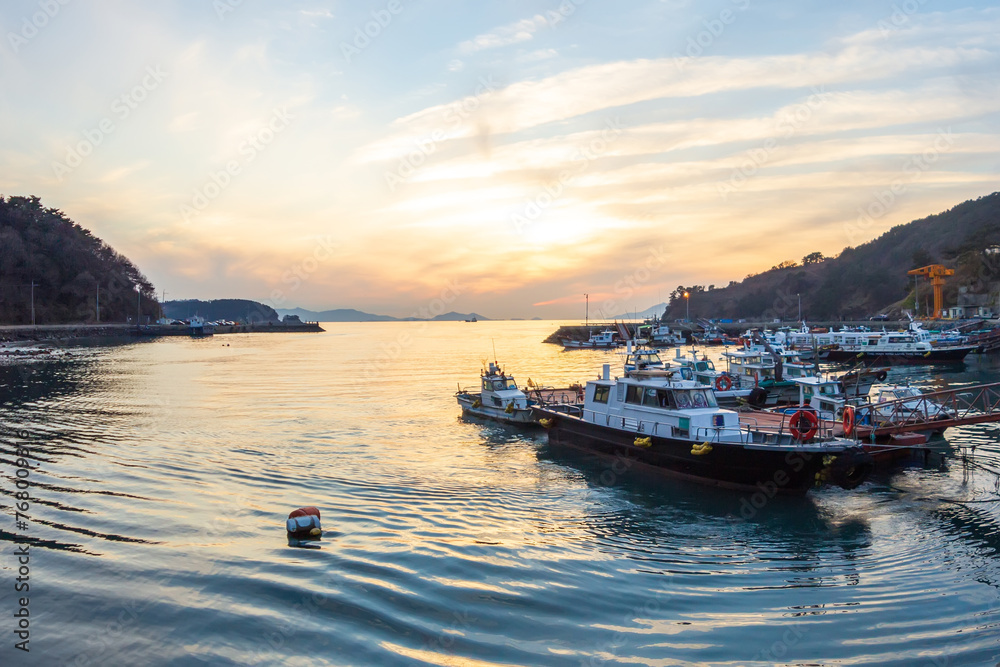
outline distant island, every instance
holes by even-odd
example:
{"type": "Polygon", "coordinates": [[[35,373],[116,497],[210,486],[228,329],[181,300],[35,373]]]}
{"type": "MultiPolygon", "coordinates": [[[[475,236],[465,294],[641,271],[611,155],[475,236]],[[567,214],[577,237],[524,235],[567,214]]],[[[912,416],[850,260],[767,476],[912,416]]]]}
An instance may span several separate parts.
{"type": "Polygon", "coordinates": [[[351,309],[339,309],[320,311],[315,311],[299,308],[291,309],[276,309],[277,314],[282,316],[291,315],[297,316],[304,321],[333,322],[364,322],[387,321],[466,321],[474,318],[478,321],[491,321],[491,319],[477,313],[471,313],[465,314],[454,312],[445,313],[428,319],[412,317],[399,318],[390,316],[373,314],[351,309]]]}

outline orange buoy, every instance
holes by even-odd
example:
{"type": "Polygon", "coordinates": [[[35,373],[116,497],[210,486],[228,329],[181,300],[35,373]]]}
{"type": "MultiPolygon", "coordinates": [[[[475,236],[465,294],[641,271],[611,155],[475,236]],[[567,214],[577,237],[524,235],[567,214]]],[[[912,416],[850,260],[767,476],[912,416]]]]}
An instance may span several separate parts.
{"type": "Polygon", "coordinates": [[[298,508],[290,513],[286,522],[286,529],[289,537],[297,539],[315,539],[320,537],[322,533],[320,518],[320,509],[310,506],[308,507],[298,508]]]}

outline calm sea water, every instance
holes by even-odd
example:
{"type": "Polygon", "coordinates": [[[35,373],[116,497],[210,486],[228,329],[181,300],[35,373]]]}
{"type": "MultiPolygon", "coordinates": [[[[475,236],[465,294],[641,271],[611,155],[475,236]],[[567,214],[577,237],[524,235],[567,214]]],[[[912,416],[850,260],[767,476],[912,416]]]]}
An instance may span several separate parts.
{"type": "MultiPolygon", "coordinates": [[[[482,360],[495,356],[520,379],[555,385],[593,378],[603,362],[621,363],[612,352],[569,351],[539,342],[557,326],[551,322],[330,324],[324,334],[230,335],[201,340],[175,338],[111,347],[74,348],[70,358],[0,368],[0,419],[5,430],[1,462],[0,665],[744,665],[995,665],[1000,659],[1000,520],[996,480],[982,465],[1000,470],[1000,425],[950,429],[932,460],[903,463],[851,492],[824,488],[803,499],[775,499],[751,515],[741,495],[629,472],[619,476],[606,462],[549,448],[542,434],[462,420],[453,395],[457,383],[475,385],[482,360]],[[18,602],[15,534],[30,542],[30,654],[14,649],[18,602]],[[304,504],[321,508],[326,534],[316,550],[289,548],[283,528],[287,512],[304,504]],[[11,427],[30,433],[30,518],[26,531],[15,526],[16,459],[11,427]],[[960,455],[976,443],[975,466],[964,465],[960,455]]],[[[891,378],[929,387],[1000,380],[1000,369],[972,357],[964,369],[894,371],[891,378]]]]}

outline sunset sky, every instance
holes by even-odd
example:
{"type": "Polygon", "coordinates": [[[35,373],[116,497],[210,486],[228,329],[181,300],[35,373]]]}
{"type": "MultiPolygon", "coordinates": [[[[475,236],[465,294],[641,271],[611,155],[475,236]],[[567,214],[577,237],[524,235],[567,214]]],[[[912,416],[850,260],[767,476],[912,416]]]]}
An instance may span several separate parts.
{"type": "Polygon", "coordinates": [[[583,318],[583,293],[590,293],[591,315],[641,310],[661,301],[679,284],[721,285],[817,250],[829,255],[869,240],[891,227],[1000,189],[1000,10],[985,2],[780,2],[757,0],[600,2],[596,0],[473,2],[434,0],[322,1],[202,0],[139,3],[109,0],[11,0],[0,5],[0,194],[39,196],[131,258],[168,298],[253,298],[278,308],[351,308],[405,317],[445,296],[449,309],[495,317],[583,318]]]}

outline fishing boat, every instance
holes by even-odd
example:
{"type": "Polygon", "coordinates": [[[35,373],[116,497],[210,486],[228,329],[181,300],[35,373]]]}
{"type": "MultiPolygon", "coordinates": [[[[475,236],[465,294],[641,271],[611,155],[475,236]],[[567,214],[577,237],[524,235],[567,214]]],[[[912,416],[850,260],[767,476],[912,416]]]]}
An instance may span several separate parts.
{"type": "Polygon", "coordinates": [[[824,334],[811,335],[819,359],[830,362],[841,362],[854,361],[866,364],[911,364],[960,363],[970,353],[977,349],[977,345],[947,343],[937,338],[917,322],[911,322],[907,331],[881,332],[843,330],[824,334]]]}
{"type": "Polygon", "coordinates": [[[456,394],[456,398],[463,411],[463,415],[472,415],[478,417],[491,419],[506,423],[523,425],[533,422],[532,403],[517,385],[514,376],[507,374],[494,360],[481,374],[481,392],[474,393],[460,387],[456,394]]]}
{"type": "Polygon", "coordinates": [[[872,468],[871,456],[851,440],[833,437],[829,430],[811,419],[801,410],[773,431],[742,424],[737,412],[719,407],[713,389],[697,382],[664,377],[628,377],[611,379],[609,365],[605,365],[600,379],[587,382],[583,405],[536,406],[535,410],[551,444],[572,447],[604,456],[636,460],[672,477],[754,493],[802,495],[824,478],[847,489],[863,483],[872,468]]]}
{"type": "Polygon", "coordinates": [[[679,370],[681,374],[681,379],[693,380],[702,384],[714,387],[717,400],[720,406],[727,407],[736,407],[748,401],[753,385],[744,388],[739,377],[730,376],[727,372],[716,370],[713,361],[703,354],[700,357],[696,350],[692,349],[689,354],[684,354],[679,347],[675,352],[675,356],[670,361],[670,367],[679,370]]]}
{"type": "Polygon", "coordinates": [[[685,341],[681,333],[674,331],[666,324],[659,323],[651,326],[648,334],[649,344],[655,347],[670,347],[683,345],[685,341]]]}
{"type": "Polygon", "coordinates": [[[561,339],[562,346],[568,349],[607,349],[616,348],[620,346],[617,336],[617,331],[608,329],[599,333],[591,333],[587,341],[582,341],[566,338],[561,339]]]}

